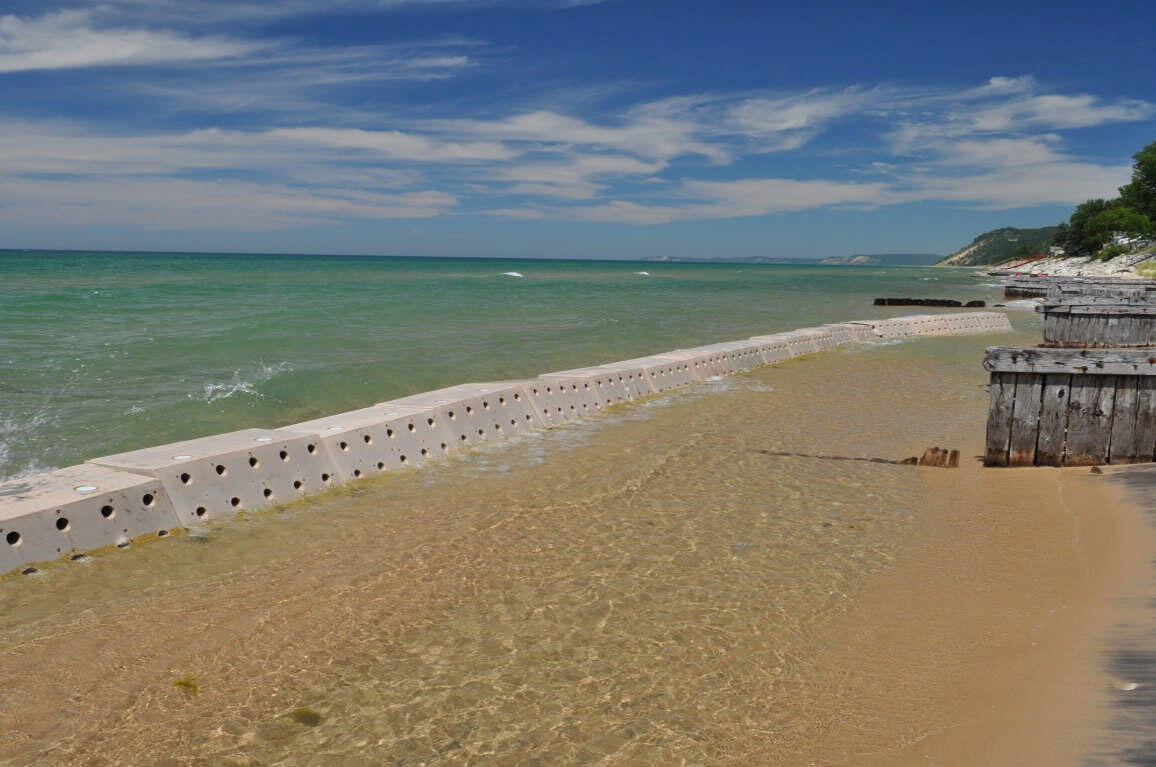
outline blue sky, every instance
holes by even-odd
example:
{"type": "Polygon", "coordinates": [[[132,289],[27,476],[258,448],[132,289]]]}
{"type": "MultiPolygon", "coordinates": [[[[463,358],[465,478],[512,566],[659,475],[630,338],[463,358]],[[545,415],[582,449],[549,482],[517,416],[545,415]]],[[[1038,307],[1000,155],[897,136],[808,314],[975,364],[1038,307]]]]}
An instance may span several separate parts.
{"type": "Polygon", "coordinates": [[[2,0],[0,21],[0,247],[85,248],[551,257],[754,256],[820,257],[865,252],[949,252],[990,227],[1056,224],[1087,197],[1112,195],[1128,178],[1132,153],[1156,138],[1156,3],[1063,3],[806,2],[599,0],[104,0],[97,2],[2,0]]]}

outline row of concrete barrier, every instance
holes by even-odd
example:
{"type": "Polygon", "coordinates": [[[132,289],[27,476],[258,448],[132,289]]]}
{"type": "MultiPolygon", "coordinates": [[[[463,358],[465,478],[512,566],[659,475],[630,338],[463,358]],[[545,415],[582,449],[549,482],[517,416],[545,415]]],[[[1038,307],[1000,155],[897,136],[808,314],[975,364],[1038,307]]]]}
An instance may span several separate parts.
{"type": "Polygon", "coordinates": [[[409,467],[479,443],[580,419],[595,411],[718,376],[725,376],[841,345],[894,337],[957,334],[1009,329],[1007,317],[999,312],[911,316],[833,324],[694,348],[596,366],[548,373],[531,380],[465,384],[385,402],[366,408],[274,429],[250,429],[97,458],[80,465],[0,483],[0,573],[34,570],[35,564],[110,546],[125,546],[142,536],[162,536],[238,512],[286,503],[344,482],[409,467]]]}

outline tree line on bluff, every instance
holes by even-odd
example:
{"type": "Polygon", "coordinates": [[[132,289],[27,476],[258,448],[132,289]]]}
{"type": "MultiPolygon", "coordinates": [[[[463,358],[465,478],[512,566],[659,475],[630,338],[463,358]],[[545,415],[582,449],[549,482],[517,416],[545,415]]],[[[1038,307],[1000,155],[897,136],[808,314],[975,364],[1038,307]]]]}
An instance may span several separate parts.
{"type": "Polygon", "coordinates": [[[1063,248],[1067,255],[1111,257],[1128,251],[1126,246],[1108,244],[1116,233],[1136,238],[1156,238],[1156,140],[1132,156],[1134,161],[1131,182],[1119,188],[1119,196],[1112,199],[1090,199],[1078,206],[1067,222],[1061,224],[1053,238],[1053,244],[1063,248]]]}

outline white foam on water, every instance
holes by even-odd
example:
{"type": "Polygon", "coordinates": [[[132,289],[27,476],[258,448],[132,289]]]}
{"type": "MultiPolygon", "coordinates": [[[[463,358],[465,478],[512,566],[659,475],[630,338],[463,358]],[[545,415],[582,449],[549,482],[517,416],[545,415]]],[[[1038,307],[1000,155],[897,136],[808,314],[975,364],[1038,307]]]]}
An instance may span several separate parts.
{"type": "Polygon", "coordinates": [[[642,276],[650,276],[650,273],[647,271],[638,271],[634,273],[634,274],[642,276]]]}
{"type": "Polygon", "coordinates": [[[522,273],[515,271],[511,271],[507,272],[503,272],[502,275],[517,278],[524,278],[524,275],[522,273]]]}
{"type": "Polygon", "coordinates": [[[12,455],[13,447],[23,440],[28,435],[33,434],[48,422],[45,412],[41,411],[22,421],[11,418],[0,418],[0,481],[18,479],[52,470],[56,467],[46,465],[35,459],[19,462],[12,455]]]}
{"type": "Polygon", "coordinates": [[[263,396],[255,387],[282,372],[293,370],[292,365],[285,360],[272,365],[262,362],[259,369],[250,374],[242,374],[242,370],[234,370],[232,380],[224,382],[212,382],[203,385],[203,390],[201,394],[192,394],[186,395],[191,399],[197,399],[210,403],[223,399],[229,398],[237,394],[247,394],[259,398],[263,396]]]}

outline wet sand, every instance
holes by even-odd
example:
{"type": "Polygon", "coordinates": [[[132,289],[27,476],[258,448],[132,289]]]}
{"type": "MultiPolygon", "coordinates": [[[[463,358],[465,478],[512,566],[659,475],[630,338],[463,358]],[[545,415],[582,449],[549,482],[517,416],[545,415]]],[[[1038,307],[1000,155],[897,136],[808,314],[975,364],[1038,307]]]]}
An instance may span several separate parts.
{"type": "Polygon", "coordinates": [[[832,458],[902,458],[935,443],[979,456],[986,408],[980,350],[1004,338],[936,339],[825,354],[620,409],[589,424],[552,431],[429,470],[370,481],[305,505],[249,516],[216,528],[0,584],[0,759],[7,764],[989,764],[1074,764],[1106,748],[1112,681],[1102,656],[1113,625],[1150,583],[1151,531],[1121,488],[1083,470],[984,470],[972,459],[949,471],[832,458]]]}

